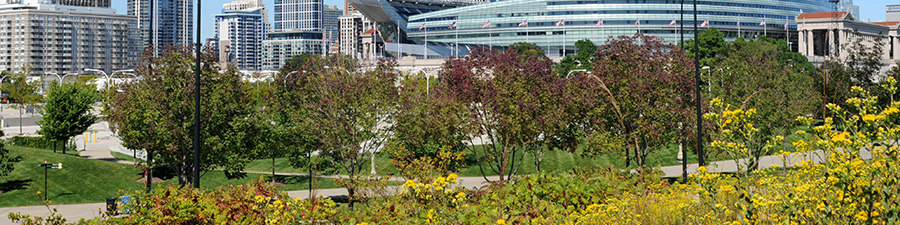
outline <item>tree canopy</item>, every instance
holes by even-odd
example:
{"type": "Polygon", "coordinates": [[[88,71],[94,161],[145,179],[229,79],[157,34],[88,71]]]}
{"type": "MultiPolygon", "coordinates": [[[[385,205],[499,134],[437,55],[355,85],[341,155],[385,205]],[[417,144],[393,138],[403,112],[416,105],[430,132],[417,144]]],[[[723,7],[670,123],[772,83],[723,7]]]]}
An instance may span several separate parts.
{"type": "MultiPolygon", "coordinates": [[[[49,90],[43,112],[43,117],[37,123],[41,129],[37,132],[48,140],[53,140],[57,142],[65,141],[76,135],[84,132],[97,120],[97,116],[91,114],[90,109],[99,96],[99,95],[92,85],[76,82],[62,84],[52,83],[49,90]]],[[[65,154],[65,147],[62,152],[65,154]]]]}

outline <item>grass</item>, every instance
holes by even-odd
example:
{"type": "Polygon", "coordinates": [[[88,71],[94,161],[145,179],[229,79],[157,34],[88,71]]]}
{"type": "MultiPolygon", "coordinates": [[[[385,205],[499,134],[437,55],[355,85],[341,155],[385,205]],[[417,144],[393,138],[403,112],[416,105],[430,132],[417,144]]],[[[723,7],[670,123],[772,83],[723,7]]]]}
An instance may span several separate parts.
{"type": "Polygon", "coordinates": [[[135,162],[135,161],[142,162],[145,160],[135,158],[130,155],[125,154],[113,151],[111,151],[112,156],[120,160],[135,162]]]}
{"type": "MultiPolygon", "coordinates": [[[[570,170],[577,167],[604,168],[611,166],[619,168],[625,168],[624,156],[604,154],[589,158],[583,157],[576,153],[558,150],[551,150],[546,152],[541,167],[544,171],[559,171],[570,170]]],[[[673,145],[660,150],[652,152],[647,158],[647,166],[660,166],[681,165],[676,159],[678,152],[678,145],[673,145]]],[[[391,159],[385,154],[377,153],[375,157],[376,171],[380,174],[399,174],[398,170],[390,164],[391,159]]],[[[457,172],[461,176],[477,177],[482,175],[477,163],[470,149],[468,148],[466,166],[457,172]]],[[[287,158],[275,158],[275,171],[279,173],[297,173],[304,174],[308,173],[308,168],[293,168],[287,158]]],[[[272,171],[272,158],[254,160],[247,164],[245,170],[249,171],[268,172],[272,171]]],[[[528,153],[523,160],[522,165],[517,174],[527,174],[536,172],[533,155],[528,153]]],[[[691,146],[683,146],[688,153],[689,163],[696,163],[696,157],[690,150],[691,146]]],[[[484,169],[488,176],[497,175],[487,168],[487,164],[483,164],[484,169]]],[[[367,159],[364,167],[366,173],[370,167],[367,159]]],[[[482,155],[481,145],[474,148],[482,155]]],[[[347,173],[338,169],[337,174],[345,174],[347,173]]]]}
{"type": "MultiPolygon", "coordinates": [[[[121,164],[99,160],[87,159],[72,155],[55,153],[51,150],[20,147],[14,146],[6,146],[12,155],[23,157],[21,161],[15,165],[15,169],[8,175],[0,178],[0,207],[35,205],[42,205],[42,197],[36,196],[39,191],[44,195],[44,169],[38,165],[45,161],[52,163],[63,163],[63,169],[51,169],[47,171],[48,198],[54,204],[64,204],[98,202],[103,202],[107,198],[117,196],[121,190],[142,190],[146,187],[143,182],[137,182],[143,175],[143,171],[130,164],[121,164]]],[[[223,171],[211,171],[203,174],[201,178],[201,188],[212,188],[224,185],[244,184],[257,179],[271,180],[271,175],[249,174],[241,178],[233,179],[227,179],[223,171]]],[[[276,176],[276,180],[281,184],[277,187],[283,190],[304,190],[308,188],[309,177],[295,176],[276,176]]],[[[178,183],[173,174],[162,169],[154,169],[154,177],[167,180],[153,185],[155,186],[178,183]]],[[[317,178],[317,188],[338,188],[331,179],[317,178]]]]}
{"type": "MultiPolygon", "coordinates": [[[[608,167],[625,168],[624,153],[604,154],[591,157],[583,157],[579,154],[581,150],[580,145],[577,153],[571,153],[566,151],[552,150],[546,152],[541,165],[542,171],[568,171],[574,168],[604,168],[608,167]]],[[[670,145],[652,152],[646,158],[646,167],[658,167],[682,165],[677,161],[678,145],[670,145]]],[[[475,177],[483,176],[470,147],[467,151],[467,159],[466,166],[458,171],[459,176],[475,177]]],[[[377,153],[375,159],[376,169],[379,174],[399,174],[398,170],[390,164],[391,159],[385,154],[377,153]]],[[[287,158],[275,158],[275,171],[281,173],[298,173],[303,174],[308,173],[308,168],[293,168],[287,158]]],[[[272,158],[251,161],[246,167],[246,171],[272,171],[272,158]]],[[[536,172],[533,154],[527,153],[517,174],[528,174],[536,172]]],[[[811,130],[807,127],[801,126],[793,130],[785,139],[785,147],[787,151],[795,151],[791,143],[802,138],[795,134],[795,130],[811,130]]],[[[706,162],[732,160],[727,154],[718,154],[711,152],[709,146],[704,146],[708,158],[706,162]]],[[[698,162],[695,152],[696,145],[684,145],[683,150],[687,153],[686,157],[689,164],[698,162]]],[[[497,175],[485,164],[481,164],[484,168],[486,175],[490,176],[497,175]]],[[[479,156],[483,154],[481,150],[482,146],[475,146],[475,150],[479,152],[479,156]]],[[[337,174],[345,174],[347,173],[338,169],[337,174]]],[[[363,168],[369,168],[368,160],[363,168]]],[[[768,154],[777,154],[777,151],[768,154]]],[[[635,167],[633,161],[631,167],[635,167]]]]}

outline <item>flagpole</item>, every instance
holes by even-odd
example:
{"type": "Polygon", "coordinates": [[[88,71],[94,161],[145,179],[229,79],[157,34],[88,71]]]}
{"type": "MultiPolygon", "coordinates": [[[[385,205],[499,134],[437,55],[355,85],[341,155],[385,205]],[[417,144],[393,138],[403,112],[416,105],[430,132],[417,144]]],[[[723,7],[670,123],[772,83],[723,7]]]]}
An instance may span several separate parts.
{"type": "MultiPolygon", "coordinates": [[[[455,56],[458,57],[459,57],[458,37],[458,26],[457,24],[454,28],[455,32],[455,52],[456,50],[455,56]]],[[[454,24],[456,23],[455,21],[454,24]]]]}
{"type": "Polygon", "coordinates": [[[764,36],[767,36],[767,29],[766,25],[768,24],[765,24],[766,18],[765,14],[764,16],[764,22],[763,20],[764,31],[764,36]]]}
{"type": "Polygon", "coordinates": [[[741,31],[740,18],[737,23],[738,32],[738,36],[740,39],[741,35],[741,31]]]}
{"type": "Polygon", "coordinates": [[[400,32],[400,27],[398,23],[397,25],[397,36],[396,41],[398,53],[397,60],[400,60],[402,57],[401,42],[402,44],[400,32]]]}
{"type": "Polygon", "coordinates": [[[424,59],[427,59],[427,42],[428,38],[427,27],[427,18],[425,18],[425,20],[423,24],[423,26],[425,30],[425,39],[423,52],[424,56],[424,59]]]}

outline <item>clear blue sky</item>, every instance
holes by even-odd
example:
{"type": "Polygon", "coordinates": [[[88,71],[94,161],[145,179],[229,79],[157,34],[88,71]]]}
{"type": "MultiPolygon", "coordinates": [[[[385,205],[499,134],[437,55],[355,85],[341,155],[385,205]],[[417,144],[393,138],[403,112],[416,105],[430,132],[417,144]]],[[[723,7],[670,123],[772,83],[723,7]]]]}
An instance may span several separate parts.
{"type": "MultiPolygon", "coordinates": [[[[860,7],[860,18],[856,19],[864,21],[871,19],[872,22],[878,21],[883,21],[885,18],[885,6],[888,4],[900,4],[900,0],[889,0],[894,2],[879,0],[858,0],[853,2],[860,7]]],[[[201,37],[204,39],[212,37],[214,30],[213,24],[214,20],[213,15],[220,13],[223,5],[232,0],[206,0],[202,2],[202,10],[201,23],[202,33],[201,37]]],[[[118,14],[125,14],[127,7],[127,1],[123,0],[113,0],[112,7],[116,9],[118,14]]],[[[269,10],[269,22],[273,21],[273,10],[274,0],[263,0],[269,10]]],[[[338,8],[343,9],[343,0],[324,0],[325,5],[336,5],[338,8]]],[[[195,5],[198,0],[194,0],[195,5]]]]}

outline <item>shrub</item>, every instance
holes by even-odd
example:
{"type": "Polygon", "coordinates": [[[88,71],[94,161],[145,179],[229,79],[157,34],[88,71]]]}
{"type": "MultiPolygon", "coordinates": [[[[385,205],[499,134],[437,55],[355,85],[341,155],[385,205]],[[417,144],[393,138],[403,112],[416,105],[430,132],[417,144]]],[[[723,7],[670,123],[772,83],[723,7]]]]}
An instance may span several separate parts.
{"type": "MultiPolygon", "coordinates": [[[[10,145],[24,147],[44,149],[54,149],[54,140],[48,140],[42,137],[17,136],[13,136],[6,140],[6,143],[10,145]]],[[[76,145],[74,141],[68,141],[70,142],[61,143],[57,144],[57,147],[63,147],[62,145],[69,151],[76,151],[76,145]]]]}

